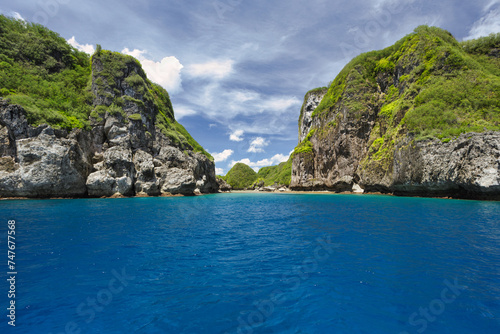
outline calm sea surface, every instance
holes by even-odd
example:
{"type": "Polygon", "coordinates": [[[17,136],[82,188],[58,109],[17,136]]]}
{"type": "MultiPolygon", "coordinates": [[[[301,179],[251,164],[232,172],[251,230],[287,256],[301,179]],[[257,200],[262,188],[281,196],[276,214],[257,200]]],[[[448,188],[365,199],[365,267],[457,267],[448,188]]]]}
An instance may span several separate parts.
{"type": "Polygon", "coordinates": [[[265,194],[218,194],[199,197],[59,200],[20,200],[0,202],[1,305],[0,333],[350,333],[406,334],[411,333],[463,333],[500,334],[500,202],[491,202],[391,197],[387,196],[265,194]],[[7,235],[9,218],[16,220],[15,277],[15,328],[8,325],[9,289],[7,235]]]}

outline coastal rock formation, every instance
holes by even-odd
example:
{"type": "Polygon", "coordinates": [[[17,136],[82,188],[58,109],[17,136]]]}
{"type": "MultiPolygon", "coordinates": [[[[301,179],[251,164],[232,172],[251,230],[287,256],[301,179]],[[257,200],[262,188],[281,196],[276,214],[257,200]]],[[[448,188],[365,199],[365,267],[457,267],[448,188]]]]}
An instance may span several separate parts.
{"type": "Polygon", "coordinates": [[[104,50],[97,44],[95,53],[91,56],[72,47],[64,38],[44,27],[1,16],[0,25],[0,57],[2,65],[0,85],[0,197],[53,197],[152,196],[174,194],[191,195],[218,191],[213,159],[176,120],[168,92],[148,79],[139,61],[132,56],[104,50]]]}
{"type": "Polygon", "coordinates": [[[146,93],[157,89],[147,79],[140,65],[133,59],[110,53],[105,57],[94,56],[92,66],[92,89],[94,110],[90,118],[92,127],[88,130],[82,129],[62,130],[46,125],[35,127],[28,124],[26,111],[20,106],[11,104],[6,99],[0,99],[0,197],[29,197],[36,198],[51,197],[114,196],[181,194],[209,193],[218,191],[214,163],[208,154],[195,150],[189,141],[187,132],[175,121],[167,93],[162,91],[164,101],[168,101],[167,109],[161,110],[157,101],[146,93]],[[122,67],[119,75],[110,76],[106,69],[113,56],[113,61],[122,67]]]}
{"type": "Polygon", "coordinates": [[[499,58],[488,49],[499,49],[500,37],[491,36],[477,42],[465,42],[460,44],[447,32],[437,28],[419,27],[414,34],[407,36],[390,48],[361,55],[349,63],[334,80],[326,93],[324,89],[316,89],[306,94],[299,121],[299,144],[292,155],[292,167],[291,190],[319,190],[391,193],[410,196],[435,196],[486,199],[500,199],[500,133],[498,109],[500,79],[495,68],[499,58]],[[477,66],[478,62],[484,63],[485,67],[477,66]]]}
{"type": "MultiPolygon", "coordinates": [[[[500,195],[500,132],[487,132],[485,133],[471,133],[463,134],[454,140],[444,143],[437,139],[424,141],[406,145],[402,143],[396,148],[393,169],[393,181],[390,187],[398,194],[425,194],[429,192],[438,195],[456,194],[460,197],[467,197],[486,198],[500,195]]],[[[361,176],[367,183],[365,188],[370,189],[379,187],[376,182],[370,182],[371,175],[361,176]]]]}
{"type": "Polygon", "coordinates": [[[219,190],[225,192],[230,191],[232,190],[232,186],[228,184],[225,180],[219,177],[217,177],[217,182],[219,186],[219,190]]]}
{"type": "Polygon", "coordinates": [[[79,143],[86,143],[85,134],[78,130],[69,134],[64,131],[56,131],[48,126],[30,127],[27,123],[24,110],[17,105],[7,105],[4,100],[0,100],[0,131],[3,135],[0,141],[0,194],[4,197],[34,197],[61,196],[83,196],[86,192],[85,182],[90,166],[88,156],[79,143]]]}

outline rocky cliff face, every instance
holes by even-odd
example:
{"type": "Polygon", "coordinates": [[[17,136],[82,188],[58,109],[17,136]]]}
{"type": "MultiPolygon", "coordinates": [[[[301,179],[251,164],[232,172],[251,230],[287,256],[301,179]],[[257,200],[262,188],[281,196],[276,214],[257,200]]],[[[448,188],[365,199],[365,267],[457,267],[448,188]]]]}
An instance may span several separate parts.
{"type": "MultiPolygon", "coordinates": [[[[380,192],[414,196],[448,196],[460,198],[500,199],[500,132],[498,128],[498,90],[488,84],[499,73],[484,71],[478,67],[471,71],[477,59],[457,48],[457,43],[444,32],[428,28],[404,39],[390,49],[363,55],[354,60],[340,73],[319,104],[308,93],[299,121],[299,144],[293,154],[291,189],[299,190],[326,189],[333,191],[380,192]],[[464,108],[463,104],[473,100],[470,107],[464,108]],[[469,86],[464,94],[460,90],[462,86],[469,86]],[[305,112],[308,104],[313,111],[305,112]]],[[[483,56],[481,61],[496,63],[496,58],[488,54],[489,59],[483,56]]]]}
{"type": "MultiPolygon", "coordinates": [[[[365,189],[375,189],[379,187],[386,187],[393,190],[397,194],[414,194],[425,195],[429,193],[436,195],[451,195],[464,198],[500,198],[500,132],[496,132],[476,133],[463,134],[454,140],[446,143],[436,140],[430,140],[413,143],[401,143],[396,147],[394,157],[392,182],[388,184],[379,184],[373,180],[369,180],[371,176],[377,174],[368,172],[366,176],[361,176],[366,182],[365,189]]],[[[385,179],[379,179],[380,183],[384,183],[385,179]]]]}
{"type": "Polygon", "coordinates": [[[33,127],[28,124],[25,110],[19,106],[9,104],[7,100],[0,100],[0,197],[76,197],[87,196],[96,197],[118,195],[144,195],[155,196],[167,194],[181,194],[188,195],[218,191],[213,161],[203,152],[197,152],[186,137],[188,133],[175,121],[167,93],[148,81],[140,65],[132,58],[125,58],[121,55],[108,53],[101,57],[94,55],[92,65],[92,89],[94,110],[91,115],[91,129],[60,130],[44,125],[33,127]],[[116,72],[111,73],[110,67],[116,72]]]}
{"type": "Polygon", "coordinates": [[[317,108],[327,91],[325,87],[306,93],[302,107],[299,119],[299,142],[302,142],[310,131],[312,126],[313,119],[312,115],[313,111],[317,108]]]}
{"type": "Polygon", "coordinates": [[[0,100],[0,193],[2,197],[39,197],[62,196],[82,196],[86,194],[86,180],[91,168],[90,159],[91,135],[79,129],[69,133],[63,130],[55,130],[47,126],[41,126],[34,128],[28,125],[25,110],[16,105],[8,105],[5,100],[0,100]]]}
{"type": "Polygon", "coordinates": [[[370,139],[370,132],[373,128],[373,121],[369,122],[367,114],[367,121],[359,123],[358,126],[343,124],[344,128],[332,130],[324,135],[311,137],[312,151],[294,155],[293,160],[291,189],[298,190],[327,189],[334,191],[355,191],[359,189],[370,192],[381,192],[412,196],[448,196],[460,198],[493,199],[500,199],[500,131],[463,134],[447,143],[437,139],[417,141],[408,136],[401,139],[390,152],[385,152],[386,156],[377,161],[372,156],[370,139]]]}
{"type": "Polygon", "coordinates": [[[224,179],[217,177],[217,182],[219,186],[219,190],[223,192],[227,192],[232,190],[232,186],[227,183],[224,179]]]}

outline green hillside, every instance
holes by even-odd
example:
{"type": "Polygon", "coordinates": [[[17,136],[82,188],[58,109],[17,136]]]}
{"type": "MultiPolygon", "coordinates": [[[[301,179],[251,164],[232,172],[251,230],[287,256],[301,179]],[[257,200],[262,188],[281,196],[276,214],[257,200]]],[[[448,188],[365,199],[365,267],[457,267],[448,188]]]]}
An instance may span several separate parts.
{"type": "Polygon", "coordinates": [[[352,60],[335,78],[313,115],[322,126],[311,129],[308,136],[295,148],[294,154],[309,154],[313,148],[311,141],[313,137],[319,140],[336,131],[342,119],[352,119],[364,122],[368,118],[375,117],[375,126],[371,132],[371,145],[368,160],[381,160],[392,153],[396,142],[402,135],[411,135],[416,141],[434,137],[446,142],[462,133],[500,130],[500,61],[499,56],[500,34],[460,43],[448,32],[437,27],[420,26],[412,33],[386,49],[362,54],[352,60]]]}
{"type": "Polygon", "coordinates": [[[257,174],[257,179],[254,184],[259,184],[263,181],[264,186],[269,186],[275,184],[289,186],[291,181],[292,159],[290,158],[286,161],[274,166],[260,168],[257,174]]]}
{"type": "Polygon", "coordinates": [[[249,188],[254,182],[257,178],[257,173],[251,168],[247,165],[243,163],[236,163],[229,171],[225,176],[221,177],[223,179],[235,189],[242,189],[249,188]]]}
{"type": "MultiPolygon", "coordinates": [[[[124,101],[117,91],[117,80],[122,78],[137,91],[143,94],[143,100],[133,101],[139,103],[148,103],[157,116],[154,122],[158,129],[180,147],[200,152],[213,159],[174,118],[174,113],[170,99],[166,90],[148,80],[137,59],[120,53],[103,50],[98,45],[96,53],[92,57],[75,49],[56,33],[39,24],[29,23],[0,15],[0,96],[7,98],[14,104],[18,104],[24,107],[31,125],[36,126],[44,123],[56,128],[72,129],[77,128],[91,129],[91,118],[98,119],[106,112],[120,112],[124,101]],[[127,76],[125,70],[131,63],[141,68],[140,74],[127,76]],[[99,90],[92,92],[92,80],[99,90]],[[95,66],[97,60],[102,65],[102,69],[95,66]]],[[[140,114],[128,117],[140,117],[140,114]]]]}
{"type": "Polygon", "coordinates": [[[27,110],[29,122],[34,125],[45,123],[58,128],[81,128],[90,126],[88,118],[92,108],[92,96],[89,89],[91,76],[90,56],[73,48],[59,35],[40,25],[13,19],[0,15],[0,95],[9,98],[12,103],[20,104],[27,110]]]}

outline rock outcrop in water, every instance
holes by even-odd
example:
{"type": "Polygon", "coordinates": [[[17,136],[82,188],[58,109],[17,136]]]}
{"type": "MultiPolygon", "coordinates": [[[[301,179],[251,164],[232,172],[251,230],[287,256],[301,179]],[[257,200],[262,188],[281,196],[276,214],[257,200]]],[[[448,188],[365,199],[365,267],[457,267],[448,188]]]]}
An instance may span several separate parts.
{"type": "Polygon", "coordinates": [[[229,184],[223,179],[219,177],[217,177],[217,182],[219,186],[219,190],[223,192],[228,192],[232,190],[232,186],[229,184]]]}
{"type": "Polygon", "coordinates": [[[491,52],[500,48],[500,35],[495,35],[476,41],[459,43],[448,33],[437,28],[419,27],[415,33],[406,37],[390,48],[361,55],[349,63],[333,82],[326,93],[324,89],[313,90],[306,95],[299,122],[299,144],[293,154],[291,189],[308,190],[322,189],[335,191],[380,192],[414,196],[448,196],[462,198],[499,199],[500,195],[500,89],[500,77],[498,52],[491,52]]]}
{"type": "Polygon", "coordinates": [[[114,196],[181,194],[210,193],[218,190],[213,161],[174,119],[173,112],[167,92],[148,81],[140,65],[131,57],[104,51],[102,55],[94,55],[92,62],[92,81],[93,111],[90,118],[90,128],[66,130],[54,128],[45,124],[35,127],[28,123],[26,110],[18,105],[11,104],[5,99],[0,99],[0,197],[25,197],[38,198],[51,197],[114,196]],[[113,66],[118,68],[117,74],[112,75],[108,69],[113,66]]]}

